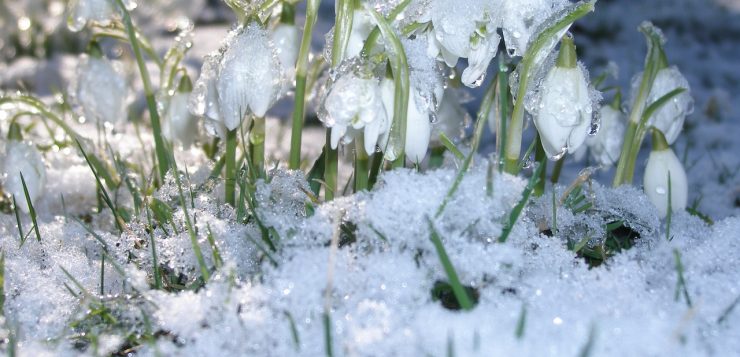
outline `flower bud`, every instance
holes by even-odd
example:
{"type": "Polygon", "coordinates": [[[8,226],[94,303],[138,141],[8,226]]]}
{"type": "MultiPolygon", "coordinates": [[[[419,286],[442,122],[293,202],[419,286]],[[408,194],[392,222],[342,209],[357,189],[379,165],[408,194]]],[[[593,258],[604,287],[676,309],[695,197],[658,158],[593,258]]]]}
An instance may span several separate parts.
{"type": "Polygon", "coordinates": [[[619,158],[626,128],[626,123],[622,112],[618,109],[610,105],[603,105],[600,110],[600,130],[593,136],[587,137],[586,142],[592,159],[604,167],[609,167],[616,163],[619,158]]]}
{"type": "Polygon", "coordinates": [[[648,103],[653,103],[668,93],[679,88],[683,88],[686,90],[674,97],[655,112],[648,122],[648,126],[652,126],[663,132],[669,145],[674,143],[682,129],[686,116],[693,112],[693,98],[691,97],[689,84],[687,80],[675,66],[660,69],[657,74],[648,98],[648,103]]]}
{"type": "Polygon", "coordinates": [[[592,104],[587,81],[582,68],[576,64],[575,47],[571,38],[563,37],[557,64],[548,72],[541,86],[541,95],[538,109],[534,116],[534,122],[538,130],[543,147],[546,153],[551,159],[556,160],[568,152],[573,153],[584,143],[590,127],[592,115],[592,104]]]}
{"type": "Polygon", "coordinates": [[[88,120],[100,122],[109,122],[114,123],[124,120],[126,116],[129,96],[129,88],[121,67],[113,63],[104,57],[98,57],[83,55],[77,67],[77,79],[73,83],[70,91],[75,101],[81,108],[81,113],[88,120]]]}
{"type": "Polygon", "coordinates": [[[164,116],[163,129],[164,135],[170,140],[179,142],[183,147],[188,148],[194,141],[197,135],[198,130],[196,117],[191,114],[188,107],[188,103],[192,90],[192,85],[188,76],[184,76],[181,80],[178,90],[169,100],[168,106],[164,116]]]}
{"type": "Polygon", "coordinates": [[[661,218],[666,217],[668,210],[669,176],[670,178],[670,201],[672,211],[682,210],[687,206],[688,190],[688,182],[686,173],[681,163],[673,151],[669,146],[663,134],[657,130],[653,130],[653,149],[650,153],[644,175],[643,185],[645,193],[658,210],[658,213],[661,218]]]}
{"type": "MultiPolygon", "coordinates": [[[[404,149],[407,159],[415,163],[420,163],[425,158],[427,150],[429,146],[431,133],[431,124],[429,120],[429,113],[421,108],[420,104],[421,100],[418,96],[418,92],[412,91],[409,100],[407,114],[405,146],[404,149]]],[[[385,108],[386,114],[389,118],[393,118],[395,99],[395,87],[393,81],[385,78],[381,84],[382,90],[382,97],[385,108]]],[[[390,131],[388,131],[381,140],[381,146],[392,145],[392,143],[388,143],[390,131]]],[[[392,148],[388,148],[389,151],[396,151],[392,148]]]]}

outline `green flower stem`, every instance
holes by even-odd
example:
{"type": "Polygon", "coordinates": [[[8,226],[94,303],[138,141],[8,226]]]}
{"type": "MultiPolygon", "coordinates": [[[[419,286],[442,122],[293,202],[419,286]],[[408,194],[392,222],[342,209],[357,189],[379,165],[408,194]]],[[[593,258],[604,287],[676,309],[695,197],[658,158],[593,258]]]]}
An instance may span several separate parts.
{"type": "Polygon", "coordinates": [[[324,174],[324,180],[325,190],[324,197],[326,201],[332,201],[337,191],[338,154],[338,150],[331,148],[330,138],[331,134],[331,128],[327,129],[325,146],[326,150],[324,174]]]}
{"type": "Polygon", "coordinates": [[[504,161],[504,170],[511,174],[517,174],[519,170],[518,166],[519,158],[521,151],[521,145],[525,111],[524,104],[525,98],[530,82],[530,76],[537,70],[535,61],[543,57],[542,51],[553,45],[553,40],[559,33],[567,28],[574,22],[585,15],[594,10],[595,0],[581,2],[566,10],[560,14],[560,18],[551,26],[542,31],[531,44],[524,55],[520,67],[519,86],[513,111],[511,120],[508,126],[506,135],[507,139],[504,161]]]}
{"type": "Polygon", "coordinates": [[[301,156],[302,133],[305,114],[305,99],[310,50],[313,28],[317,20],[319,3],[320,5],[320,0],[308,0],[306,7],[306,20],[303,32],[298,58],[296,65],[296,77],[295,100],[292,122],[291,141],[291,145],[289,161],[289,168],[294,170],[299,169],[301,156]]]}
{"type": "Polygon", "coordinates": [[[647,100],[658,72],[661,68],[665,68],[667,65],[665,54],[662,49],[664,40],[661,34],[656,31],[654,27],[650,26],[641,26],[640,30],[645,35],[648,45],[648,52],[646,56],[645,67],[637,95],[634,101],[629,117],[629,121],[613,182],[614,187],[624,184],[628,184],[632,182],[636,161],[636,157],[638,153],[644,137],[640,135],[641,129],[641,120],[647,104],[647,100]]]}
{"type": "Polygon", "coordinates": [[[509,67],[503,55],[499,56],[499,71],[497,75],[497,83],[498,87],[497,92],[497,97],[499,101],[498,105],[499,107],[498,112],[497,133],[496,138],[498,142],[497,145],[497,151],[498,169],[500,173],[503,169],[503,161],[501,157],[505,151],[506,145],[507,124],[509,105],[509,94],[510,90],[509,85],[509,67]]]}
{"type": "Polygon", "coordinates": [[[236,158],[237,136],[237,130],[230,130],[227,132],[225,156],[225,173],[226,177],[225,184],[225,202],[233,207],[235,204],[235,195],[236,173],[236,158]]]}
{"type": "Polygon", "coordinates": [[[551,174],[550,180],[552,184],[556,184],[559,182],[559,178],[563,168],[565,160],[565,156],[563,156],[563,157],[556,161],[551,174]]]}
{"type": "Polygon", "coordinates": [[[354,188],[356,193],[357,192],[368,189],[370,162],[369,157],[364,148],[364,138],[361,136],[355,139],[355,152],[354,175],[355,182],[354,188]]]}
{"type": "Polygon", "coordinates": [[[158,163],[158,169],[160,180],[163,180],[169,167],[168,160],[169,156],[164,138],[162,135],[160,120],[149,74],[142,53],[136,31],[131,19],[130,14],[121,0],[115,0],[121,10],[123,15],[123,19],[129,39],[130,44],[134,53],[143,84],[148,109],[150,116],[154,139],[156,155],[158,163]]]}
{"type": "Polygon", "coordinates": [[[249,133],[249,145],[250,155],[252,162],[252,166],[257,174],[256,176],[259,177],[263,176],[265,164],[265,138],[266,134],[265,125],[265,117],[255,117],[253,120],[252,127],[249,133]]]}
{"type": "Polygon", "coordinates": [[[540,176],[534,188],[533,194],[537,197],[542,196],[545,190],[546,177],[547,167],[547,156],[542,145],[539,134],[536,139],[535,150],[535,161],[541,166],[541,170],[538,171],[540,176]]]}
{"type": "Polygon", "coordinates": [[[405,160],[405,148],[407,125],[408,106],[410,90],[409,67],[404,49],[397,35],[385,18],[373,9],[368,9],[369,12],[387,43],[391,46],[392,51],[388,51],[390,63],[393,75],[395,88],[394,99],[394,115],[389,142],[394,143],[393,147],[395,159],[393,163],[393,167],[403,167],[405,160]]]}

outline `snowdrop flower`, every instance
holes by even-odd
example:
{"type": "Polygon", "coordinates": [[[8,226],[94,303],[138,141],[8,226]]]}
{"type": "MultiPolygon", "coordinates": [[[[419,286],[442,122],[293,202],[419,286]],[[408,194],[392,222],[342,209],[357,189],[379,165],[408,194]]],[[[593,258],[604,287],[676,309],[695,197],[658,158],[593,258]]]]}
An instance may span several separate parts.
{"type": "Polygon", "coordinates": [[[643,183],[645,192],[649,199],[656,207],[661,218],[666,217],[668,210],[668,194],[669,190],[668,181],[670,175],[671,209],[673,211],[683,210],[687,206],[688,188],[688,182],[686,173],[681,163],[669,145],[664,136],[659,130],[653,129],[653,149],[650,153],[644,175],[643,183]]]}
{"type": "Polygon", "coordinates": [[[267,111],[279,98],[284,92],[284,78],[280,61],[270,40],[268,31],[256,23],[251,23],[245,27],[237,29],[236,35],[227,42],[227,47],[220,62],[216,85],[221,119],[228,130],[235,130],[241,123],[246,114],[252,114],[258,117],[263,117],[267,111]]]}
{"type": "Polygon", "coordinates": [[[125,119],[127,110],[129,95],[129,88],[122,69],[118,63],[114,64],[103,56],[98,50],[93,50],[90,55],[83,54],[77,67],[77,80],[73,82],[73,87],[71,91],[77,103],[82,108],[82,113],[87,120],[116,123],[125,119]]]}
{"type": "Polygon", "coordinates": [[[190,95],[188,106],[191,113],[196,116],[204,118],[204,126],[209,135],[214,136],[219,136],[222,140],[226,140],[226,128],[223,124],[221,118],[217,92],[217,85],[218,67],[222,56],[218,52],[205,56],[202,66],[200,76],[196,82],[193,90],[190,95]]]}
{"type": "Polygon", "coordinates": [[[649,119],[648,126],[653,126],[663,132],[669,144],[674,143],[682,129],[686,116],[693,112],[693,98],[691,97],[689,84],[687,80],[674,65],[660,70],[657,74],[648,98],[647,103],[652,103],[656,101],[666,94],[678,88],[684,88],[684,91],[665,104],[649,119]]]}
{"type": "Polygon", "coordinates": [[[356,131],[363,130],[365,151],[369,154],[374,153],[380,135],[386,132],[390,124],[384,108],[381,96],[381,89],[376,78],[364,79],[350,72],[338,78],[332,86],[323,103],[324,113],[322,120],[326,126],[331,128],[330,142],[332,148],[336,149],[341,138],[344,144],[349,144],[357,133],[353,132],[348,133],[348,128],[356,131]]]}
{"type": "Polygon", "coordinates": [[[432,57],[440,57],[450,67],[454,67],[460,57],[467,58],[469,65],[462,73],[462,82],[468,87],[476,87],[481,84],[490,61],[496,54],[500,39],[496,31],[498,27],[485,15],[488,13],[486,4],[481,1],[474,1],[469,4],[465,5],[450,1],[437,1],[432,4],[431,17],[433,28],[428,34],[429,38],[427,54],[432,57]]]}
{"type": "Polygon", "coordinates": [[[505,44],[510,56],[523,56],[527,49],[530,41],[542,24],[553,14],[558,10],[564,8],[568,1],[562,0],[502,0],[502,4],[497,8],[501,17],[501,26],[505,44]]]}
{"type": "Polygon", "coordinates": [[[568,152],[574,153],[584,142],[589,130],[593,110],[587,81],[582,68],[576,64],[575,47],[571,38],[564,37],[561,43],[560,53],[556,64],[547,74],[541,86],[541,96],[538,110],[534,115],[534,122],[538,130],[543,147],[546,153],[551,159],[556,160],[568,152]]]}
{"type": "Polygon", "coordinates": [[[26,200],[21,175],[22,174],[27,187],[31,203],[33,203],[40,197],[43,192],[46,180],[46,173],[44,163],[41,155],[34,145],[24,142],[10,139],[6,145],[6,154],[3,166],[4,190],[11,195],[15,197],[16,203],[23,212],[30,213],[30,208],[26,200]]]}
{"type": "Polygon", "coordinates": [[[301,31],[293,24],[279,23],[270,34],[270,37],[276,50],[279,61],[283,67],[287,77],[292,78],[294,73],[297,59],[300,48],[301,38],[301,31]]]}
{"type": "MultiPolygon", "coordinates": [[[[424,107],[419,104],[423,101],[419,96],[418,91],[412,91],[409,99],[407,115],[407,122],[405,146],[405,152],[407,159],[415,163],[420,163],[425,158],[427,150],[429,146],[431,133],[431,125],[428,112],[422,109],[424,107]]],[[[395,95],[395,86],[393,80],[385,78],[381,83],[382,96],[387,118],[393,118],[395,95]]],[[[381,140],[381,146],[391,145],[387,142],[389,142],[390,126],[381,140]]],[[[389,153],[393,156],[394,148],[388,148],[386,152],[386,157],[389,153]]],[[[389,161],[395,159],[394,157],[388,157],[389,161]]]]}
{"type": "Polygon", "coordinates": [[[192,91],[192,84],[188,76],[184,76],[181,80],[178,90],[169,100],[168,106],[164,116],[163,131],[164,135],[170,140],[178,141],[187,149],[194,141],[198,131],[197,122],[196,118],[190,112],[188,106],[188,101],[192,91]]]}
{"type": "Polygon", "coordinates": [[[365,41],[374,28],[375,25],[370,15],[365,9],[355,9],[353,12],[352,28],[349,37],[348,43],[345,52],[345,58],[352,58],[360,55],[365,41]]]}
{"type": "Polygon", "coordinates": [[[626,127],[626,122],[617,102],[616,107],[613,105],[605,105],[600,108],[600,120],[601,122],[600,129],[595,135],[591,136],[586,139],[586,144],[589,149],[590,155],[595,161],[604,167],[609,167],[616,163],[620,156],[622,143],[626,127]]]}
{"type": "Polygon", "coordinates": [[[88,22],[96,22],[103,26],[109,25],[113,16],[117,14],[116,4],[115,0],[73,0],[70,5],[70,16],[68,20],[68,26],[71,31],[76,32],[81,31],[88,22]]]}

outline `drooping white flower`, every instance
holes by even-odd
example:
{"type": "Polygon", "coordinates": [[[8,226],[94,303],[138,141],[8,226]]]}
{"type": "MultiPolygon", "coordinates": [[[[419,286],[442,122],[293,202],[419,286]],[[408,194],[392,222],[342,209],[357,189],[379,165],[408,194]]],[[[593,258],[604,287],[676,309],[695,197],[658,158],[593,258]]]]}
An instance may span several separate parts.
{"type": "MultiPolygon", "coordinates": [[[[70,4],[68,23],[68,28],[75,33],[81,30],[90,22],[96,22],[103,26],[109,25],[113,17],[118,14],[118,9],[115,0],[72,0],[70,4]]],[[[135,8],[135,3],[129,0],[124,0],[124,5],[129,9],[135,8]]]]}
{"type": "Polygon", "coordinates": [[[568,152],[573,153],[583,144],[588,134],[593,111],[589,88],[583,68],[577,65],[575,58],[575,49],[572,39],[565,37],[561,45],[561,51],[557,63],[547,74],[541,85],[541,95],[537,110],[534,114],[534,122],[538,130],[543,147],[547,155],[552,159],[558,159],[568,152]]]}
{"type": "Polygon", "coordinates": [[[245,27],[236,29],[237,33],[228,43],[220,63],[218,77],[216,85],[219,104],[220,116],[227,129],[234,130],[239,126],[248,113],[262,118],[267,111],[279,98],[284,91],[285,80],[281,68],[281,64],[275,52],[274,46],[270,40],[268,31],[256,23],[251,23],[245,27]]]}
{"type": "Polygon", "coordinates": [[[682,210],[686,207],[688,198],[688,182],[686,173],[681,163],[671,148],[669,147],[663,134],[654,129],[653,138],[653,149],[650,154],[648,160],[645,170],[643,183],[645,192],[649,199],[656,207],[661,218],[666,217],[668,211],[669,175],[670,177],[670,192],[671,210],[674,211],[682,210]]]}
{"type": "Polygon", "coordinates": [[[674,143],[682,129],[686,116],[692,113],[694,101],[690,93],[690,89],[688,81],[675,66],[672,66],[658,71],[647,101],[648,105],[656,101],[670,92],[678,88],[683,88],[686,90],[674,97],[655,112],[648,122],[648,126],[652,126],[664,133],[669,144],[674,143]]]}
{"type": "Polygon", "coordinates": [[[205,56],[201,69],[200,76],[194,85],[193,91],[190,94],[188,106],[191,113],[196,116],[204,118],[204,126],[209,135],[214,136],[219,136],[222,140],[226,140],[226,128],[223,124],[220,113],[217,90],[218,68],[221,57],[220,53],[216,52],[205,56]]]}
{"type": "Polygon", "coordinates": [[[283,67],[283,72],[286,73],[286,76],[292,78],[294,73],[301,42],[301,31],[293,24],[279,23],[272,31],[270,34],[271,39],[275,47],[279,61],[283,67]]]}
{"type": "Polygon", "coordinates": [[[125,119],[127,110],[129,95],[129,89],[127,81],[123,74],[123,70],[118,63],[113,63],[106,58],[83,54],[77,67],[77,79],[73,82],[71,91],[77,104],[81,107],[82,113],[86,119],[91,121],[116,123],[125,119]]]}
{"type": "Polygon", "coordinates": [[[25,142],[14,140],[9,140],[6,145],[6,154],[3,166],[3,181],[4,190],[9,194],[15,197],[16,203],[21,210],[28,213],[29,209],[26,199],[21,178],[21,172],[25,181],[31,203],[36,202],[43,192],[46,180],[46,173],[44,163],[41,155],[34,145],[25,142]]]}
{"type": "MultiPolygon", "coordinates": [[[[431,124],[429,120],[429,113],[421,108],[422,99],[418,97],[418,91],[411,91],[408,105],[407,116],[405,146],[405,150],[406,158],[412,162],[419,163],[425,158],[430,141],[431,131],[431,124]]],[[[393,81],[389,79],[385,79],[381,82],[382,98],[386,113],[389,118],[393,118],[395,98],[395,86],[393,81]]],[[[381,147],[393,145],[389,140],[390,130],[390,127],[381,140],[381,147]]],[[[389,147],[386,151],[386,157],[390,160],[395,159],[395,148],[389,147]]]]}
{"type": "Polygon", "coordinates": [[[501,19],[501,27],[505,44],[510,56],[523,56],[528,47],[529,43],[540,27],[548,18],[558,10],[563,8],[568,1],[562,0],[503,0],[500,7],[496,8],[501,19]]]}
{"type": "Polygon", "coordinates": [[[362,8],[353,10],[353,16],[352,27],[344,57],[345,58],[351,58],[360,55],[365,41],[374,28],[375,25],[370,15],[365,9],[362,8]]]}
{"type": "Polygon", "coordinates": [[[194,141],[198,134],[197,118],[191,114],[188,107],[188,103],[192,90],[192,85],[188,77],[183,77],[177,92],[169,98],[168,105],[164,116],[163,129],[163,134],[170,140],[178,141],[183,147],[188,148],[194,141]]]}
{"type": "Polygon", "coordinates": [[[619,158],[622,144],[626,128],[626,124],[623,113],[610,105],[603,105],[600,110],[600,129],[595,135],[587,137],[586,142],[592,159],[604,167],[609,167],[616,163],[619,158]]]}
{"type": "Polygon", "coordinates": [[[381,89],[377,80],[373,78],[362,78],[353,73],[349,72],[337,79],[333,84],[323,103],[324,113],[321,118],[325,125],[331,128],[331,147],[336,149],[341,138],[344,144],[351,142],[356,134],[347,130],[363,130],[365,151],[369,154],[374,153],[379,136],[384,133],[389,125],[389,121],[386,115],[381,97],[381,89]]]}
{"type": "Polygon", "coordinates": [[[452,1],[434,1],[430,11],[433,28],[428,34],[429,39],[427,53],[431,57],[440,57],[450,67],[454,67],[460,58],[467,58],[469,66],[463,71],[462,81],[466,86],[476,87],[481,84],[487,68],[491,60],[496,54],[500,38],[496,31],[498,27],[491,19],[489,13],[493,6],[483,1],[473,1],[462,5],[452,1]]]}

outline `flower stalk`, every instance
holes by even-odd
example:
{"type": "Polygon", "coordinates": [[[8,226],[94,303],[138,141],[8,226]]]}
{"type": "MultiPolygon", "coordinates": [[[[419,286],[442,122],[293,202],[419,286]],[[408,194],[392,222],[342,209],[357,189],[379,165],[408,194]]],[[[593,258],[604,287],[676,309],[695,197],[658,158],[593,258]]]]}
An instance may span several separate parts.
{"type": "Polygon", "coordinates": [[[233,207],[235,203],[236,167],[236,158],[237,136],[237,129],[233,130],[228,130],[226,137],[225,160],[225,202],[233,207]]]}
{"type": "Polygon", "coordinates": [[[313,30],[318,14],[319,0],[308,0],[306,7],[306,20],[303,32],[296,68],[295,104],[292,119],[291,144],[289,162],[289,168],[294,170],[299,169],[301,156],[302,134],[303,126],[305,118],[305,100],[310,49],[313,30]]]}

